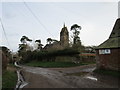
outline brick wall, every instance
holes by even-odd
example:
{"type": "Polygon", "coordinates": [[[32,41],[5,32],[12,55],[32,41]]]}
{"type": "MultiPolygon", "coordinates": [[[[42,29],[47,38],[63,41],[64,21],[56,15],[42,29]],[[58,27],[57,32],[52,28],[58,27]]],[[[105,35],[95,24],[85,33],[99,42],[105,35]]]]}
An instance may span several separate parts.
{"type": "Polygon", "coordinates": [[[109,54],[99,54],[99,50],[96,50],[96,58],[97,64],[97,68],[102,68],[114,70],[119,70],[120,72],[120,48],[115,48],[117,49],[110,49],[111,53],[109,54]]]}

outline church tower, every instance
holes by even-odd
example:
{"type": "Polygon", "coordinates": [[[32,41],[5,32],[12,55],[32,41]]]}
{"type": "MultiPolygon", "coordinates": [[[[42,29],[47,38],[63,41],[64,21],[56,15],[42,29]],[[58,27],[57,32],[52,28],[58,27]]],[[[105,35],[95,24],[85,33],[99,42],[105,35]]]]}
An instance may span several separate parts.
{"type": "Polygon", "coordinates": [[[69,33],[66,26],[65,27],[65,23],[60,33],[60,45],[63,47],[68,47],[69,45],[69,33]]]}

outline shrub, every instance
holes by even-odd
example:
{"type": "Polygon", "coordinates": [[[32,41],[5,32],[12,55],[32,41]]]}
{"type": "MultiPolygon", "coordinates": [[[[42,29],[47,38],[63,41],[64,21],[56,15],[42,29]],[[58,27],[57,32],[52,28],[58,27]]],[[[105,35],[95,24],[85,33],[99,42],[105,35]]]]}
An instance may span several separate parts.
{"type": "Polygon", "coordinates": [[[46,61],[55,61],[55,57],[60,56],[75,56],[79,54],[80,53],[76,50],[68,48],[68,49],[59,50],[51,51],[36,51],[30,52],[32,51],[26,51],[28,52],[24,53],[23,62],[27,63],[28,62],[32,60],[46,61]]]}

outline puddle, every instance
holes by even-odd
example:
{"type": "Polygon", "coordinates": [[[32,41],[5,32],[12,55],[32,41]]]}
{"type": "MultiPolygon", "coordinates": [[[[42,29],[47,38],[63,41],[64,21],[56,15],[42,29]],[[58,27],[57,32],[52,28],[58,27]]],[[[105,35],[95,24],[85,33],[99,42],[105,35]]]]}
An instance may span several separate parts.
{"type": "Polygon", "coordinates": [[[83,71],[87,72],[91,72],[95,70],[95,66],[94,68],[83,69],[83,71]]]}
{"type": "Polygon", "coordinates": [[[14,64],[16,67],[22,68],[22,66],[18,65],[16,61],[14,64]]]}
{"type": "MultiPolygon", "coordinates": [[[[29,83],[25,82],[23,75],[21,74],[21,70],[19,69],[18,68],[17,73],[18,78],[17,83],[15,89],[16,90],[20,90],[18,89],[22,88],[28,84],[29,83]]],[[[15,61],[15,66],[20,68],[22,66],[19,66],[15,61]]]]}
{"type": "Polygon", "coordinates": [[[88,76],[84,77],[86,78],[97,81],[97,78],[96,78],[92,76],[88,76]]]}
{"type": "Polygon", "coordinates": [[[62,73],[64,72],[60,71],[58,72],[62,73]]]}

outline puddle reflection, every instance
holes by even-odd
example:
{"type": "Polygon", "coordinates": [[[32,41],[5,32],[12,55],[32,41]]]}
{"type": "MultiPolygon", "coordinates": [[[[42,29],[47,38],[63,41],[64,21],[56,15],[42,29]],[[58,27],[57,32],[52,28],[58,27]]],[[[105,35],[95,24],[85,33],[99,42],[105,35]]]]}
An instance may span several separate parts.
{"type": "Polygon", "coordinates": [[[90,76],[87,76],[86,78],[97,81],[98,79],[94,77],[90,76]]]}

